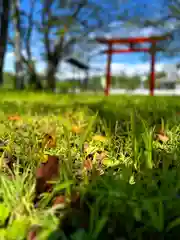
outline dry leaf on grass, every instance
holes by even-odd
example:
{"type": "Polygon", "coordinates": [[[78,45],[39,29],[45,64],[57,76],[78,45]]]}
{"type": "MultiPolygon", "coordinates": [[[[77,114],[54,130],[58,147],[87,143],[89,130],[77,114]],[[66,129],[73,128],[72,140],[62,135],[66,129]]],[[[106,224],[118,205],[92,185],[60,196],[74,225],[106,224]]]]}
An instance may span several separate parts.
{"type": "Polygon", "coordinates": [[[66,197],[62,195],[60,195],[56,197],[55,198],[53,201],[53,206],[55,206],[61,204],[65,205],[66,203],[66,197]]]}
{"type": "MultiPolygon", "coordinates": [[[[104,151],[99,150],[99,151],[94,152],[96,153],[91,153],[87,155],[86,160],[84,162],[84,168],[88,169],[86,170],[91,170],[93,167],[93,162],[95,159],[95,165],[99,166],[97,167],[102,167],[103,162],[107,155],[107,153],[108,152],[104,151]]],[[[85,143],[84,146],[84,151],[87,152],[88,152],[88,147],[89,147],[88,143],[85,143]]]]}
{"type": "Polygon", "coordinates": [[[21,117],[18,115],[11,115],[13,116],[8,116],[8,120],[12,121],[16,121],[21,120],[21,117]]]}
{"type": "Polygon", "coordinates": [[[48,183],[48,181],[51,181],[57,179],[59,175],[59,160],[57,156],[52,156],[48,155],[48,159],[47,162],[43,163],[41,163],[36,172],[36,190],[35,203],[38,201],[39,195],[43,193],[44,192],[48,192],[52,190],[52,184],[48,183]]]}
{"type": "MultiPolygon", "coordinates": [[[[55,206],[61,204],[65,205],[68,201],[67,200],[65,196],[63,195],[58,195],[58,197],[57,195],[53,201],[53,206],[55,206]]],[[[76,203],[79,199],[80,195],[79,192],[72,192],[71,195],[70,200],[70,204],[72,208],[73,204],[77,204],[76,203]]]]}
{"type": "Polygon", "coordinates": [[[56,146],[56,138],[54,134],[52,134],[46,133],[43,138],[42,143],[42,147],[45,148],[43,147],[50,148],[55,148],[56,146]]]}
{"type": "Polygon", "coordinates": [[[27,240],[37,240],[37,234],[35,230],[30,230],[32,231],[29,231],[27,238],[27,240]]]}
{"type": "Polygon", "coordinates": [[[105,151],[97,151],[96,155],[96,159],[98,163],[98,166],[102,166],[104,160],[107,156],[107,152],[105,151]]]}
{"type": "Polygon", "coordinates": [[[32,227],[31,225],[29,232],[28,233],[27,240],[37,240],[37,235],[41,229],[41,227],[37,225],[33,225],[32,227]]]}
{"type": "Polygon", "coordinates": [[[160,142],[164,142],[163,143],[168,141],[169,139],[169,137],[165,134],[166,133],[162,130],[161,129],[157,135],[157,140],[159,140],[160,142]]]}
{"type": "Polygon", "coordinates": [[[158,134],[157,137],[158,135],[158,140],[160,140],[162,142],[167,142],[169,139],[170,138],[165,135],[158,134]]]}
{"type": "Polygon", "coordinates": [[[87,170],[92,170],[93,166],[93,162],[92,164],[93,160],[93,154],[88,154],[88,155],[85,160],[84,163],[84,168],[87,170]]]}

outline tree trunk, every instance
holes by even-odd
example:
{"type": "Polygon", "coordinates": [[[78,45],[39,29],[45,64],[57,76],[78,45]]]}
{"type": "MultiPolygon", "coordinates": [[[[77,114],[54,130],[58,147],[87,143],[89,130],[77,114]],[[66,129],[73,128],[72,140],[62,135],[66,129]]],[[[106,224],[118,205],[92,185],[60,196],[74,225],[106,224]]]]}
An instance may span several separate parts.
{"type": "Polygon", "coordinates": [[[4,84],[3,83],[3,76],[4,58],[5,54],[7,45],[8,32],[9,20],[10,4],[10,0],[2,0],[0,6],[1,10],[0,11],[0,85],[4,84]]]}
{"type": "Polygon", "coordinates": [[[56,90],[56,79],[55,75],[57,71],[57,67],[58,65],[57,61],[51,61],[53,60],[49,61],[48,60],[47,76],[47,89],[53,92],[56,90]]]}
{"type": "Polygon", "coordinates": [[[40,80],[40,79],[35,72],[28,73],[30,74],[29,83],[29,85],[33,87],[35,91],[36,90],[42,90],[43,88],[42,84],[40,80]]]}
{"type": "Polygon", "coordinates": [[[21,37],[20,20],[20,1],[18,0],[12,0],[13,4],[13,10],[14,16],[13,18],[15,30],[15,61],[16,79],[16,89],[20,90],[24,88],[24,76],[22,63],[21,48],[21,37]]]}
{"type": "Polygon", "coordinates": [[[83,90],[86,91],[87,91],[88,87],[89,75],[88,69],[86,72],[86,75],[83,82],[83,90]]]}

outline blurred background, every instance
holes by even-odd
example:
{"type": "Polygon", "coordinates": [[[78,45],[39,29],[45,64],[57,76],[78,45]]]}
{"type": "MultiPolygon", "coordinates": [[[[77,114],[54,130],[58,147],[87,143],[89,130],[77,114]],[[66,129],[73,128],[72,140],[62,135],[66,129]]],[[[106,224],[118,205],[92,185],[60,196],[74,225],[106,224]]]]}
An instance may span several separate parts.
{"type": "MultiPolygon", "coordinates": [[[[96,93],[103,91],[105,87],[106,69],[106,64],[107,56],[101,53],[107,47],[95,41],[97,37],[112,38],[147,37],[169,34],[170,38],[158,43],[158,47],[161,51],[156,53],[156,73],[155,94],[180,94],[179,55],[180,46],[179,41],[179,34],[180,4],[178,0],[163,0],[157,1],[153,0],[150,4],[143,0],[132,1],[120,0],[109,1],[105,0],[96,1],[90,0],[45,0],[41,1],[33,0],[2,0],[0,4],[1,13],[0,18],[1,29],[0,32],[0,87],[5,89],[52,91],[59,93],[77,92],[86,91],[96,93]]],[[[148,94],[150,70],[150,57],[148,53],[138,52],[140,53],[114,54],[111,67],[112,81],[110,93],[148,94]]],[[[117,45],[116,48],[127,48],[126,45],[117,45]]],[[[142,44],[143,47],[148,44],[142,44]]]]}

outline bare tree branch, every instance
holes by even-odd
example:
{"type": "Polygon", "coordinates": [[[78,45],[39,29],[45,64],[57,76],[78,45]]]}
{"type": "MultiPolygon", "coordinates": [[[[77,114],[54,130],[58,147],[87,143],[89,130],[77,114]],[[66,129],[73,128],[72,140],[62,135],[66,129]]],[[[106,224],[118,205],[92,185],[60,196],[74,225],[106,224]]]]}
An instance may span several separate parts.
{"type": "MultiPolygon", "coordinates": [[[[21,59],[26,66],[29,70],[30,71],[32,71],[31,65],[29,59],[27,58],[21,53],[21,59]]],[[[8,40],[8,44],[10,44],[14,49],[15,45],[15,44],[13,40],[9,37],[8,40]]]]}
{"type": "Polygon", "coordinates": [[[31,39],[34,26],[33,15],[35,8],[35,6],[36,0],[31,0],[30,5],[30,9],[31,9],[29,14],[27,18],[29,19],[27,19],[28,21],[27,28],[27,32],[26,36],[24,40],[26,48],[28,58],[31,62],[32,58],[31,47],[31,39]]]}
{"type": "Polygon", "coordinates": [[[52,16],[51,7],[53,3],[53,0],[44,0],[44,3],[42,13],[42,17],[41,21],[44,32],[44,42],[45,44],[47,57],[50,58],[51,56],[50,43],[49,34],[50,30],[49,21],[46,20],[46,16],[49,20],[52,16]]]}
{"type": "MultiPolygon", "coordinates": [[[[63,54],[61,52],[64,42],[64,34],[60,36],[59,39],[56,44],[55,43],[53,54],[55,55],[59,55],[56,57],[58,57],[63,54]]],[[[78,16],[83,7],[86,6],[87,2],[86,0],[85,0],[79,4],[76,9],[72,15],[72,19],[76,19],[78,16]]],[[[67,29],[69,29],[71,25],[72,24],[67,24],[67,29]]],[[[74,40],[73,40],[70,42],[74,42],[74,40]]]]}

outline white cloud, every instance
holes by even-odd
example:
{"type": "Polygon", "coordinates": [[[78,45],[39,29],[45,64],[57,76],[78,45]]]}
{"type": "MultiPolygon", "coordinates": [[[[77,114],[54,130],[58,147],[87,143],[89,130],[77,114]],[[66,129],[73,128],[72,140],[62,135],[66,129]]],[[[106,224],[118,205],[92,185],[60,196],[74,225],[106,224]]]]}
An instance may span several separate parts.
{"type": "MultiPolygon", "coordinates": [[[[131,76],[135,74],[144,75],[142,74],[147,74],[150,70],[150,63],[148,62],[144,63],[131,64],[127,63],[112,63],[111,67],[111,71],[112,75],[122,74],[121,73],[123,72],[129,76],[131,76]]],[[[101,74],[105,74],[106,69],[106,65],[104,64],[93,64],[92,67],[98,68],[102,69],[101,74]]],[[[162,71],[164,68],[164,64],[160,63],[157,63],[156,66],[156,71],[162,71]]],[[[98,74],[94,71],[94,72],[91,74],[98,74]]]]}
{"type": "Polygon", "coordinates": [[[158,29],[153,27],[146,27],[142,28],[134,26],[135,25],[125,24],[121,22],[114,22],[110,24],[110,29],[104,34],[103,30],[102,32],[98,31],[97,33],[92,33],[91,36],[93,38],[97,37],[95,36],[100,36],[109,38],[113,37],[118,38],[137,37],[149,37],[153,35],[161,35],[162,33],[163,32],[158,29]]]}

